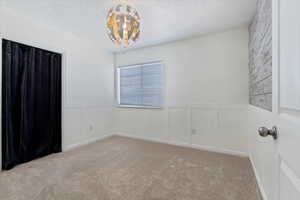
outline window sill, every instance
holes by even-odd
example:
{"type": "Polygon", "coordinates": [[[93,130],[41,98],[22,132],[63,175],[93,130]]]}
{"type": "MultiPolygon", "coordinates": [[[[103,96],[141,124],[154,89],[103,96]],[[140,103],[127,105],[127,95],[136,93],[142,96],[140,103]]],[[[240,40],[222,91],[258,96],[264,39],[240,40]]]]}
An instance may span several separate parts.
{"type": "Polygon", "coordinates": [[[118,105],[115,107],[120,108],[126,108],[141,109],[163,109],[163,107],[159,107],[149,106],[142,106],[128,105],[118,105]]]}

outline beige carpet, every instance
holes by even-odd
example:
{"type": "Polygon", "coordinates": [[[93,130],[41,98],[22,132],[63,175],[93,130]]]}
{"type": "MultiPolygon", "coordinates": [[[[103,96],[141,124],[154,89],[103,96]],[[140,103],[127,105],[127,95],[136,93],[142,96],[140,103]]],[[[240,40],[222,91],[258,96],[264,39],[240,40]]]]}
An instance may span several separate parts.
{"type": "Polygon", "coordinates": [[[18,167],[10,171],[0,173],[0,200],[6,200],[260,200],[259,194],[253,171],[248,159],[238,157],[162,144],[148,142],[119,137],[113,137],[64,153],[49,156],[18,167]]]}

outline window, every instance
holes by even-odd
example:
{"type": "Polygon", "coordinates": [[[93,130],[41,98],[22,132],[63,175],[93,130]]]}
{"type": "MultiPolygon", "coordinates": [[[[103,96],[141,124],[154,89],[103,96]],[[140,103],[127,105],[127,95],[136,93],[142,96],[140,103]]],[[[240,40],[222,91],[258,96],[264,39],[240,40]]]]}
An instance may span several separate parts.
{"type": "Polygon", "coordinates": [[[118,103],[120,106],[137,107],[144,107],[161,108],[163,101],[163,65],[159,62],[155,62],[157,63],[152,63],[120,67],[117,68],[117,83],[118,89],[117,93],[118,99],[118,103]]]}

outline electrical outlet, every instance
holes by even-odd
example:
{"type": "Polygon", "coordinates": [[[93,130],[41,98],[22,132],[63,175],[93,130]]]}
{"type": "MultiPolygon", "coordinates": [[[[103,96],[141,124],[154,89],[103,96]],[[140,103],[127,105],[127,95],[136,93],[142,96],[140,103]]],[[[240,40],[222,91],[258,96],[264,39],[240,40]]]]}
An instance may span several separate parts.
{"type": "Polygon", "coordinates": [[[192,135],[196,135],[197,134],[197,130],[196,129],[192,129],[192,135]]]}

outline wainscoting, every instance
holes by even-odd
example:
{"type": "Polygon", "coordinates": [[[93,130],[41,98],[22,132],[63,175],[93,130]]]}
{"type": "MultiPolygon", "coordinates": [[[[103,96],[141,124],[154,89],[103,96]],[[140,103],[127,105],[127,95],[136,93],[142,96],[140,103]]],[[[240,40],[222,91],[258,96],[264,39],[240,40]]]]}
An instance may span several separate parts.
{"type": "MultiPolygon", "coordinates": [[[[63,109],[62,138],[62,143],[63,151],[67,151],[83,145],[87,144],[103,139],[112,135],[113,131],[112,132],[113,120],[113,113],[112,108],[108,107],[92,106],[85,107],[79,106],[78,107],[74,106],[68,106],[63,109]]],[[[1,155],[1,142],[0,145],[0,165],[2,160],[1,155]]]]}
{"type": "Polygon", "coordinates": [[[115,120],[114,131],[117,135],[148,140],[171,144],[196,148],[242,156],[247,156],[247,137],[245,129],[247,121],[247,105],[241,105],[224,106],[220,105],[202,105],[200,106],[168,107],[161,109],[135,109],[119,108],[115,109],[115,120]]]}
{"type": "Polygon", "coordinates": [[[67,107],[65,108],[63,128],[63,149],[64,151],[72,149],[82,145],[90,143],[101,139],[112,134],[112,127],[113,123],[112,122],[113,118],[112,114],[113,114],[112,108],[106,107],[88,106],[90,107],[77,107],[67,107]]]}

